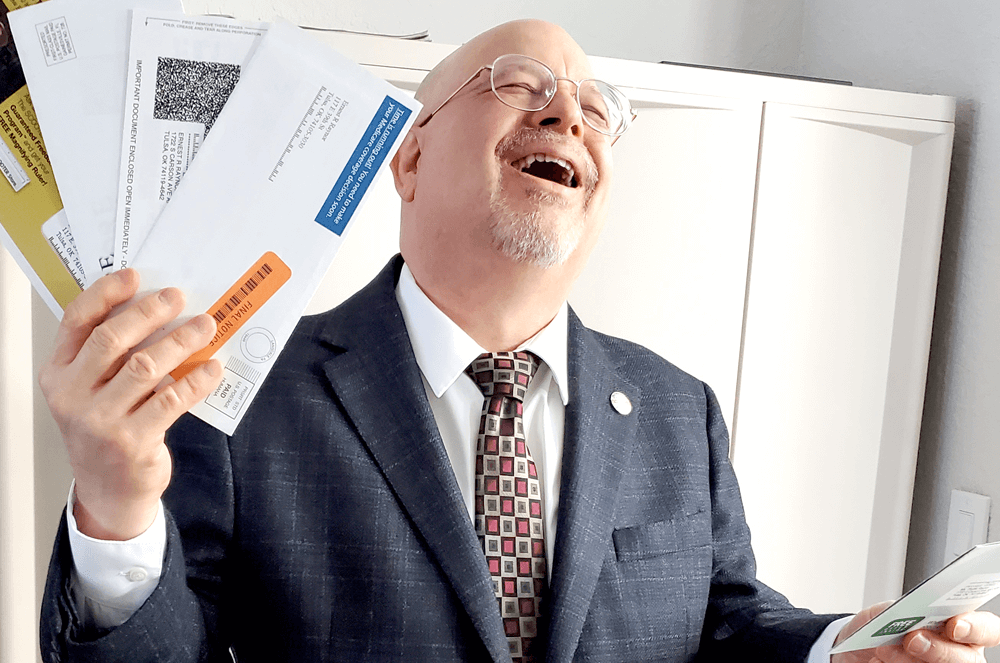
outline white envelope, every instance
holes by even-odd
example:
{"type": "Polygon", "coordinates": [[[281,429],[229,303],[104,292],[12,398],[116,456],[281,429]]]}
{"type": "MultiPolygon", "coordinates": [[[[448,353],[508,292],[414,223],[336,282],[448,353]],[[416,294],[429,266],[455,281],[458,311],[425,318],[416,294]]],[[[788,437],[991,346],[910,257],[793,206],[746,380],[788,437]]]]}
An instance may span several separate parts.
{"type": "MultiPolygon", "coordinates": [[[[260,43],[213,128],[169,204],[165,208],[132,263],[143,279],[140,297],[168,285],[180,287],[188,296],[184,314],[156,338],[197,314],[210,311],[216,318],[220,330],[209,349],[225,366],[223,383],[191,412],[229,435],[234,431],[316,289],[374,179],[391,158],[421,106],[409,96],[284,21],[273,25],[260,43]]],[[[194,356],[189,364],[205,361],[207,353],[194,356]]],[[[190,367],[186,364],[173,374],[177,377],[190,367]]]]}
{"type": "Polygon", "coordinates": [[[901,643],[906,634],[916,629],[940,630],[951,617],[977,609],[988,601],[1000,594],[1000,542],[977,545],[910,591],[830,651],[835,654],[901,643]]]}
{"type": "Polygon", "coordinates": [[[125,103],[124,123],[121,129],[121,155],[115,228],[115,270],[127,268],[201,146],[206,135],[239,78],[242,70],[269,24],[263,23],[245,23],[219,17],[198,17],[136,9],[132,14],[127,76],[130,91],[125,103]]]}
{"type": "Polygon", "coordinates": [[[136,7],[172,11],[181,11],[180,0],[51,0],[12,12],[8,16],[45,144],[50,157],[67,218],[73,233],[88,284],[113,267],[114,222],[126,85],[125,76],[130,10],[136,7]]]}

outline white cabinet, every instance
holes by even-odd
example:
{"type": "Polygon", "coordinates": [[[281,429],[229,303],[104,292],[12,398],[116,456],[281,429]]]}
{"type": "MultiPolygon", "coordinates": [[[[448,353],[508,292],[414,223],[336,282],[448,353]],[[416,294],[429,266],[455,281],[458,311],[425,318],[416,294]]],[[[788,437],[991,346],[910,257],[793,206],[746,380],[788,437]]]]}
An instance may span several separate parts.
{"type": "Polygon", "coordinates": [[[752,101],[647,90],[636,102],[640,118],[614,147],[615,175],[609,219],[588,264],[569,298],[583,322],[594,328],[641,343],[709,383],[717,393],[727,422],[733,421],[747,270],[762,106],[752,101]]]}
{"type": "Polygon", "coordinates": [[[897,595],[902,581],[935,283],[953,124],[942,122],[767,103],[765,109],[734,448],[761,578],[782,589],[794,601],[823,610],[848,610],[897,595]]]}

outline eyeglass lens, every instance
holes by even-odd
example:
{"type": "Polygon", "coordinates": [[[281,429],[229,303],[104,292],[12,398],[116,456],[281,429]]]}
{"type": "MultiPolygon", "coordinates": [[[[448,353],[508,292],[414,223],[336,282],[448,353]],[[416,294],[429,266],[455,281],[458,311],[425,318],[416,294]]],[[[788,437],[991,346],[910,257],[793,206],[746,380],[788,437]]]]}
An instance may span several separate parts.
{"type": "MultiPolygon", "coordinates": [[[[507,55],[496,59],[491,72],[493,91],[502,102],[520,110],[535,111],[543,109],[555,95],[557,82],[553,72],[539,62],[522,55],[507,55]]],[[[615,136],[625,130],[628,102],[620,92],[608,84],[600,81],[587,80],[580,83],[577,97],[583,117],[590,126],[602,133],[615,136]]]]}

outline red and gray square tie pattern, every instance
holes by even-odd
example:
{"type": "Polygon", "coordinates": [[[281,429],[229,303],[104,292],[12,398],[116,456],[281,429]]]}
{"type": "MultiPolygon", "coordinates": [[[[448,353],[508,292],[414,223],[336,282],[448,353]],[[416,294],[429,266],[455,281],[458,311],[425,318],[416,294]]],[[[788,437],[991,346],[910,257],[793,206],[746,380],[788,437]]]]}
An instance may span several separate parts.
{"type": "Polygon", "coordinates": [[[540,490],[536,468],[525,442],[523,420],[523,399],[530,380],[539,366],[539,359],[529,352],[484,353],[466,370],[486,396],[477,441],[476,468],[475,520],[477,533],[483,546],[510,649],[514,663],[531,663],[542,658],[541,652],[533,653],[532,648],[538,634],[538,620],[547,584],[546,563],[540,490]]]}

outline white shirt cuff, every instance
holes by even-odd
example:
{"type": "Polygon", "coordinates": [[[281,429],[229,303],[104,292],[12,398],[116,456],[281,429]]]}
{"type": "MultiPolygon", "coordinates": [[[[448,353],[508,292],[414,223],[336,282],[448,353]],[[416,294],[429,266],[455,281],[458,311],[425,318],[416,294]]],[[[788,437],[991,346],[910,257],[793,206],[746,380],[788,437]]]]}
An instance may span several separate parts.
{"type": "Polygon", "coordinates": [[[854,616],[849,616],[837,620],[831,623],[814,643],[811,649],[808,657],[806,663],[830,663],[831,659],[830,651],[833,646],[835,641],[841,630],[854,616]]]}
{"type": "Polygon", "coordinates": [[[163,506],[161,500],[155,520],[145,532],[128,541],[108,541],[91,538],[79,532],[73,512],[75,501],[75,482],[71,485],[67,506],[67,518],[70,544],[74,565],[71,575],[71,586],[79,615],[85,624],[103,628],[111,628],[123,624],[137,611],[154,591],[160,578],[166,545],[166,527],[163,506]]]}

